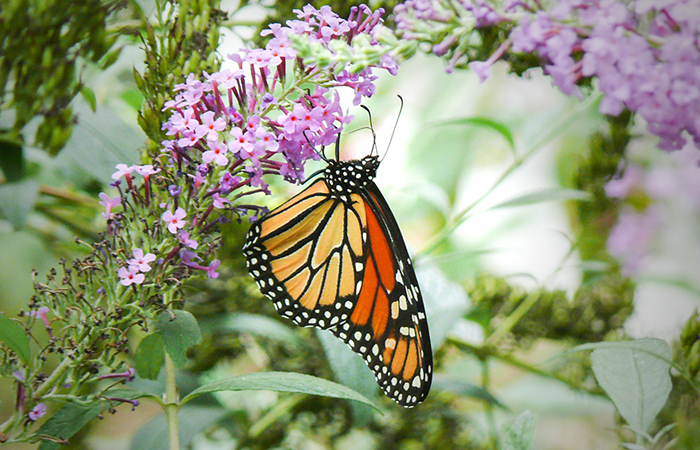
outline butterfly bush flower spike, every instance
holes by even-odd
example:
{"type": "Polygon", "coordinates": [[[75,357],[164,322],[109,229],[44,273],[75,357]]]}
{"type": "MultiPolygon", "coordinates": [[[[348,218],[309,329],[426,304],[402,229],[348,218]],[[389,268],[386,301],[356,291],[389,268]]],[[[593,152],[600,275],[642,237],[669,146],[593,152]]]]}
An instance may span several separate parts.
{"type": "Polygon", "coordinates": [[[599,109],[604,114],[616,116],[626,108],[645,120],[648,131],[660,138],[658,147],[667,151],[680,150],[691,137],[694,145],[700,149],[700,71],[696,70],[700,62],[700,3],[683,0],[622,2],[618,1],[589,1],[571,0],[532,2],[510,1],[505,3],[502,12],[497,12],[484,1],[410,0],[397,6],[394,10],[398,33],[406,39],[430,43],[434,53],[448,59],[447,71],[467,64],[484,80],[490,76],[490,66],[507,52],[501,45],[486,62],[476,61],[476,48],[469,42],[481,39],[477,30],[506,22],[511,25],[508,39],[503,42],[514,55],[535,54],[544,70],[564,94],[582,97],[580,86],[595,78],[603,97],[599,109]]]}

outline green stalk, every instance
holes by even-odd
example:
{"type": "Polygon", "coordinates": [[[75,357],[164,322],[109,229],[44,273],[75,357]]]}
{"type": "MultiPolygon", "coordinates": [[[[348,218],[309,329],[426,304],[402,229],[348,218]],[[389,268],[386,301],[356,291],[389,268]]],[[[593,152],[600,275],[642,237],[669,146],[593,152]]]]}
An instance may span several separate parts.
{"type": "Polygon", "coordinates": [[[179,403],[175,374],[175,365],[166,351],[165,354],[166,388],[163,405],[165,411],[168,428],[169,438],[169,450],[180,450],[177,414],[180,406],[179,403]]]}

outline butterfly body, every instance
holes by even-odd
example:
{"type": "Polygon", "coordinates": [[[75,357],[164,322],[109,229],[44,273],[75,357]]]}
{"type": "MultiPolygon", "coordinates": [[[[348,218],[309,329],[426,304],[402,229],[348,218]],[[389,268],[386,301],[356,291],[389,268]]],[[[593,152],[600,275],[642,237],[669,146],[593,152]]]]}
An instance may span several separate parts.
{"type": "Polygon", "coordinates": [[[298,325],[329,330],[365,359],[385,393],[399,404],[409,407],[421,402],[429,392],[432,376],[432,356],[426,317],[415,273],[395,218],[373,180],[379,164],[378,156],[368,156],[360,160],[344,161],[331,160],[322,175],[304,190],[253,224],[243,247],[248,269],[263,294],[271,300],[278,313],[298,325]]]}

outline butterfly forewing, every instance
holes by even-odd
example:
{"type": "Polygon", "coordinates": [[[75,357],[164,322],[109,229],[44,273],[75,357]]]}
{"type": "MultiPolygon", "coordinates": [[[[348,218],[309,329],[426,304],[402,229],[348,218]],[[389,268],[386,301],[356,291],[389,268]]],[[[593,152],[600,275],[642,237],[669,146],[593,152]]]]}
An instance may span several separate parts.
{"type": "MultiPolygon", "coordinates": [[[[250,228],[244,247],[248,269],[264,295],[271,299],[279,314],[292,320],[300,326],[313,326],[325,329],[347,319],[353,307],[357,282],[360,278],[364,212],[330,196],[325,181],[320,179],[305,190],[258,221],[250,228]]],[[[354,194],[357,198],[350,205],[360,204],[358,195],[354,194]]]]}
{"type": "Polygon", "coordinates": [[[423,400],[429,391],[432,377],[432,356],[426,317],[418,284],[406,247],[395,219],[382,195],[372,180],[378,163],[374,155],[359,161],[340,162],[331,160],[324,177],[316,181],[303,191],[253,224],[246,238],[244,249],[248,269],[264,295],[271,299],[278,313],[299,325],[328,329],[364,358],[385,393],[401,405],[411,407],[423,400]]]}

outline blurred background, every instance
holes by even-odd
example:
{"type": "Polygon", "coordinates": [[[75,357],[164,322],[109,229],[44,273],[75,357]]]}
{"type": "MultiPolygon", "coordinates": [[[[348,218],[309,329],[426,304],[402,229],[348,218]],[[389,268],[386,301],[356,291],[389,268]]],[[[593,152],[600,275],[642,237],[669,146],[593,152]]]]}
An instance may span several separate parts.
{"type": "MultiPolygon", "coordinates": [[[[386,152],[376,180],[397,218],[416,264],[435,344],[452,337],[473,346],[483,345],[485,329],[475,311],[487,314],[493,310],[476,308],[472,295],[476,280],[491,277],[515,290],[557,292],[564,303],[580,289],[586,268],[574,244],[575,202],[582,196],[573,190],[575,175],[588,151],[591,136],[608,128],[604,117],[597,112],[598,94],[594,91],[582,100],[563,95],[536,69],[523,78],[508,74],[506,65],[495,64],[493,76],[482,84],[470,70],[446,74],[442,59],[420,54],[400,66],[397,77],[378,70],[377,93],[364,104],[370,109],[380,154],[386,152]],[[455,225],[454,218],[469,207],[463,223],[455,225]],[[446,225],[455,229],[439,240],[446,225]]],[[[257,448],[342,449],[486,448],[490,434],[512,422],[517,415],[529,409],[536,418],[533,449],[547,450],[616,448],[620,433],[613,405],[604,398],[573,389],[554,377],[536,373],[552,371],[551,359],[571,345],[572,339],[553,339],[540,332],[522,346],[516,333],[507,352],[528,367],[495,358],[485,361],[452,345],[434,346],[439,376],[427,403],[406,411],[387,401],[384,417],[355,405],[336,405],[331,400],[261,392],[217,394],[184,412],[183,428],[194,436],[193,449],[257,448]]],[[[143,55],[136,44],[129,44],[109,70],[86,72],[82,79],[95,92],[97,107],[94,113],[82,98],[75,100],[80,119],[66,147],[54,158],[30,147],[25,155],[40,187],[0,192],[0,310],[12,317],[25,307],[33,292],[31,270],[36,270],[41,281],[60,258],[69,259],[81,254],[73,238],[88,239],[104,227],[97,206],[97,193],[105,190],[116,163],[137,164],[146,138],[135,121],[140,99],[131,70],[141,70],[143,55]],[[52,187],[72,196],[52,196],[52,187]]],[[[188,303],[208,336],[179,384],[183,387],[230,374],[264,370],[300,370],[340,381],[377,400],[376,385],[360,359],[330,337],[280,321],[252,288],[244,273],[240,247],[247,225],[233,223],[224,233],[225,277],[192,288],[188,303]],[[264,315],[280,329],[257,330],[253,321],[241,326],[240,313],[264,315]],[[228,324],[213,324],[213,316],[225,310],[228,324]]],[[[700,301],[700,198],[697,149],[691,148],[669,155],[655,148],[657,139],[646,134],[643,122],[634,125],[628,160],[640,173],[636,186],[657,209],[657,222],[637,244],[640,253],[632,270],[626,273],[635,282],[633,310],[623,324],[628,337],[658,337],[672,342],[700,301]]],[[[119,449],[165,448],[163,421],[154,405],[144,402],[133,412],[124,407],[96,422],[72,448],[119,449]]],[[[340,93],[355,118],[342,138],[342,158],[362,158],[373,148],[366,111],[352,105],[352,92],[340,93]]],[[[232,53],[254,34],[255,26],[238,26],[222,33],[221,55],[232,53]]],[[[224,3],[234,23],[258,23],[265,15],[259,4],[236,11],[235,3],[224,3]]],[[[254,200],[274,207],[301,189],[271,179],[273,196],[254,200]]],[[[8,379],[0,386],[1,420],[14,403],[8,379]]],[[[159,382],[137,379],[139,388],[159,390],[159,382]]]]}

